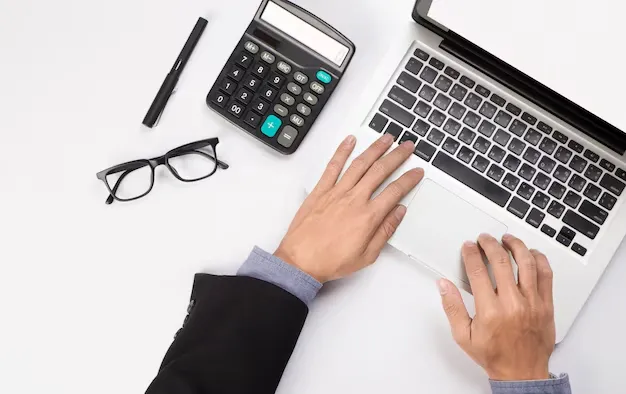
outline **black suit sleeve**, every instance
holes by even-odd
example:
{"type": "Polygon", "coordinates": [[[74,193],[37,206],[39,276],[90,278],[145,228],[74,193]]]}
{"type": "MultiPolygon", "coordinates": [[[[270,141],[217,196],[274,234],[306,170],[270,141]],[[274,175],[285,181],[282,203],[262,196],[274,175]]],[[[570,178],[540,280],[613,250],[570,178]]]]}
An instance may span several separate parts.
{"type": "Polygon", "coordinates": [[[308,312],[307,306],[295,296],[272,284],[248,277],[222,277],[198,274],[195,278],[191,299],[193,305],[186,322],[165,356],[158,374],[145,394],[274,394],[300,334],[308,312]]]}

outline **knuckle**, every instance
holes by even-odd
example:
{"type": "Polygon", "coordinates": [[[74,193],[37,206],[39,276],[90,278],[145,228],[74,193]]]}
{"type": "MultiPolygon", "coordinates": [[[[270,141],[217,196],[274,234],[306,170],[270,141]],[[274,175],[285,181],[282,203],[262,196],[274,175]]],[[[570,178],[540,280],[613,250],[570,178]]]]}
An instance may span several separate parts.
{"type": "Polygon", "coordinates": [[[483,276],[486,272],[486,268],[483,264],[479,264],[474,267],[472,267],[468,273],[468,275],[474,278],[477,278],[483,276]]]}
{"type": "Polygon", "coordinates": [[[501,266],[504,265],[511,264],[510,261],[509,256],[506,254],[501,252],[497,252],[499,253],[496,253],[491,262],[492,264],[501,266]]]}
{"type": "Polygon", "coordinates": [[[385,221],[382,226],[382,229],[386,237],[391,238],[395,232],[396,230],[396,226],[389,221],[385,221]]]}
{"type": "Polygon", "coordinates": [[[449,302],[448,302],[444,304],[443,308],[445,313],[449,316],[453,317],[458,315],[459,311],[459,309],[457,305],[453,303],[449,302]]]}
{"type": "Polygon", "coordinates": [[[397,181],[390,184],[387,189],[390,195],[396,199],[400,199],[404,194],[403,188],[402,188],[400,184],[397,181]]]}
{"type": "Polygon", "coordinates": [[[327,170],[330,172],[337,172],[341,171],[343,167],[341,163],[340,163],[338,159],[332,159],[327,165],[327,170]]]}
{"type": "Polygon", "coordinates": [[[385,174],[386,172],[386,168],[384,164],[380,161],[375,161],[370,168],[371,171],[376,174],[385,174]]]}
{"type": "Polygon", "coordinates": [[[352,163],[352,167],[357,170],[365,169],[367,166],[365,158],[362,156],[358,156],[352,163]]]}

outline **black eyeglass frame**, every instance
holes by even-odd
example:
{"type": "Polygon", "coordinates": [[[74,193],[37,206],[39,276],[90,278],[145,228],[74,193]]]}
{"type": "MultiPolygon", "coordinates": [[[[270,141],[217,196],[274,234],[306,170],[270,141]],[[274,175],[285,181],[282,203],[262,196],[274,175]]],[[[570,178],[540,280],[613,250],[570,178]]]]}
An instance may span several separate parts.
{"type": "Polygon", "coordinates": [[[169,151],[163,156],[147,159],[135,160],[117,165],[97,173],[97,178],[103,182],[109,191],[109,196],[106,201],[107,206],[112,204],[114,200],[122,202],[130,202],[144,197],[151,192],[154,186],[155,170],[158,166],[165,165],[169,170],[178,180],[188,183],[195,182],[206,179],[215,174],[218,167],[224,170],[228,169],[229,165],[217,158],[217,153],[216,148],[219,143],[219,138],[211,138],[186,144],[169,151]],[[176,157],[182,156],[189,154],[198,154],[204,156],[217,164],[211,173],[205,176],[195,179],[185,179],[181,177],[174,167],[170,165],[169,160],[176,157]],[[118,188],[125,177],[134,171],[144,167],[151,167],[151,185],[145,193],[139,196],[128,199],[118,198],[116,194],[118,188]],[[109,175],[121,172],[125,171],[118,179],[115,185],[112,189],[106,178],[109,175]],[[211,145],[214,157],[205,152],[199,150],[211,145]]]}

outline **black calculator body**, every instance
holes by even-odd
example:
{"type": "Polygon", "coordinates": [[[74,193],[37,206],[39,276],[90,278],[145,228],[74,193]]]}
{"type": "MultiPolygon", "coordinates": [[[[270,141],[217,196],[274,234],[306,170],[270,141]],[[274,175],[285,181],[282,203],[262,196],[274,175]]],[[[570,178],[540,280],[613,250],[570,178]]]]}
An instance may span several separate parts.
{"type": "Polygon", "coordinates": [[[231,122],[274,149],[288,155],[296,151],[333,93],[355,53],[355,45],[326,23],[292,3],[282,0],[264,0],[251,23],[228,60],[207,97],[207,105],[231,122]]]}

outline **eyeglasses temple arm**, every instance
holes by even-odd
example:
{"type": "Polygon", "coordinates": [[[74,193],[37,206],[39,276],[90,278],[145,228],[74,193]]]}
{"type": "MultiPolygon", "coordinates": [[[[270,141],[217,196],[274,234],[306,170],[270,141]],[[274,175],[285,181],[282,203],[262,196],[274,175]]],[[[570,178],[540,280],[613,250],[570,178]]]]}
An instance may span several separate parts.
{"type": "Polygon", "coordinates": [[[124,178],[132,171],[126,170],[119,178],[116,183],[111,193],[105,202],[107,205],[111,205],[115,200],[114,195],[116,194],[117,190],[119,187],[124,178]]]}

